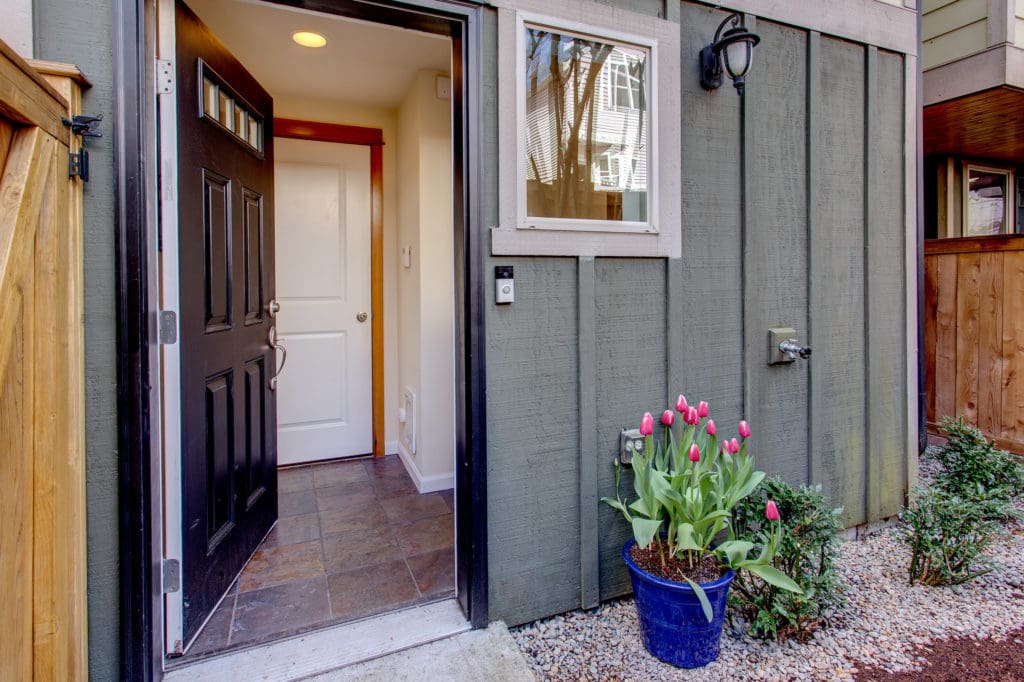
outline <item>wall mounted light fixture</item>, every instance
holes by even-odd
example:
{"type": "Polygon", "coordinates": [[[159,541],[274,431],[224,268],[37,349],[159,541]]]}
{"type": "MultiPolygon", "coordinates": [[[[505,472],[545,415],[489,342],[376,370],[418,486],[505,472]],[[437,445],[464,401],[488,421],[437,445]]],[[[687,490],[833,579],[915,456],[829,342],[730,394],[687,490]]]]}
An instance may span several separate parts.
{"type": "Polygon", "coordinates": [[[733,13],[720,24],[715,34],[713,42],[702,49],[699,56],[700,66],[700,78],[702,87],[708,90],[716,89],[722,85],[723,64],[739,94],[743,94],[745,79],[752,63],[754,48],[761,40],[758,35],[747,30],[740,13],[733,13]],[[730,22],[732,27],[722,32],[730,22]]]}

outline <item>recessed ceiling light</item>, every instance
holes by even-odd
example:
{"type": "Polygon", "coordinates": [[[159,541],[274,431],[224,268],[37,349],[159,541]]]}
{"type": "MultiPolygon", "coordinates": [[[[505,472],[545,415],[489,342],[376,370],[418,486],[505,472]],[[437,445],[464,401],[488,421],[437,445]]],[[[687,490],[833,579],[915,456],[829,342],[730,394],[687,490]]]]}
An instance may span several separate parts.
{"type": "Polygon", "coordinates": [[[293,33],[292,40],[303,47],[317,48],[325,46],[327,42],[326,38],[322,35],[314,32],[300,31],[293,33]]]}

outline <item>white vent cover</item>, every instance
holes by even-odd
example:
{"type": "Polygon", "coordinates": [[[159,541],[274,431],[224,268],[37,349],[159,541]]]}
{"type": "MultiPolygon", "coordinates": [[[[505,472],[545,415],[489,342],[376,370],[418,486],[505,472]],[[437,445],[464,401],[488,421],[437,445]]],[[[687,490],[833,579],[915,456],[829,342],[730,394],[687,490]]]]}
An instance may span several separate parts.
{"type": "Polygon", "coordinates": [[[406,387],[403,392],[405,420],[401,423],[401,439],[406,451],[410,454],[415,454],[416,450],[416,401],[415,394],[411,388],[406,387]]]}

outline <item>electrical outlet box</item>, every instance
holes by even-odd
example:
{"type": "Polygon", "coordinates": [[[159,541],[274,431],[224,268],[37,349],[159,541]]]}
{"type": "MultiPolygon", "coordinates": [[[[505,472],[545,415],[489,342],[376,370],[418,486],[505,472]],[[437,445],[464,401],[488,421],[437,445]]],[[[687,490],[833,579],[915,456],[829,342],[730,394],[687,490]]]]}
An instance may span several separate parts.
{"type": "Polygon", "coordinates": [[[515,301],[513,266],[495,266],[495,302],[498,304],[509,304],[515,301]]]}
{"type": "Polygon", "coordinates": [[[788,354],[780,350],[779,346],[787,340],[796,338],[796,333],[795,329],[786,327],[773,327],[768,330],[768,365],[787,363],[795,361],[788,354]]]}
{"type": "Polygon", "coordinates": [[[620,450],[618,459],[620,464],[625,465],[630,465],[634,454],[643,454],[646,440],[637,427],[632,429],[623,429],[620,433],[620,450]]]}

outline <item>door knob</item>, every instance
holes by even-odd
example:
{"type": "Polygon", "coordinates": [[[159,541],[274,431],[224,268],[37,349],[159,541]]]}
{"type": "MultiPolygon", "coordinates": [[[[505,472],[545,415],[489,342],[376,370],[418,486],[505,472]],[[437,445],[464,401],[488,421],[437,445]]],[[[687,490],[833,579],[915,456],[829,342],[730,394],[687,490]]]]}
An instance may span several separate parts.
{"type": "Polygon", "coordinates": [[[359,312],[356,316],[357,321],[361,323],[366,321],[368,318],[368,314],[365,312],[359,312]]]}

